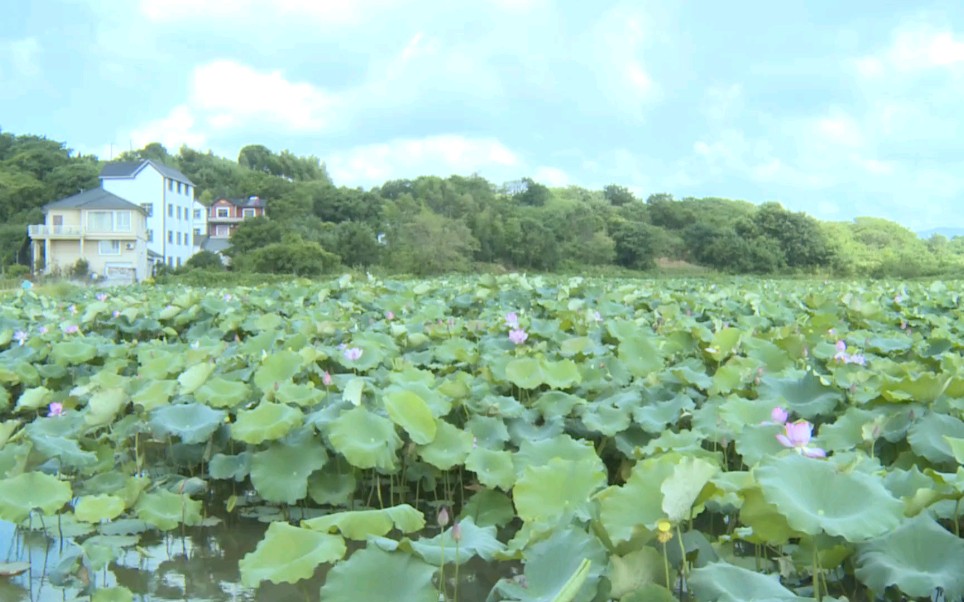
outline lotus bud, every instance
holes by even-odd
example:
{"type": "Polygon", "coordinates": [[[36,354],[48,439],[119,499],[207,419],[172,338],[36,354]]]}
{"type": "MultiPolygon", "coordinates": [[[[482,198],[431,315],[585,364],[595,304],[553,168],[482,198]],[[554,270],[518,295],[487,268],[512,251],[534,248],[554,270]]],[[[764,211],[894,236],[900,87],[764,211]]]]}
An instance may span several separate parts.
{"type": "Polygon", "coordinates": [[[447,509],[444,505],[438,513],[437,518],[437,522],[440,527],[444,529],[449,523],[450,519],[449,514],[447,509]]]}
{"type": "Polygon", "coordinates": [[[461,529],[460,522],[456,521],[453,525],[451,532],[452,537],[455,542],[459,542],[461,539],[461,529]]]}

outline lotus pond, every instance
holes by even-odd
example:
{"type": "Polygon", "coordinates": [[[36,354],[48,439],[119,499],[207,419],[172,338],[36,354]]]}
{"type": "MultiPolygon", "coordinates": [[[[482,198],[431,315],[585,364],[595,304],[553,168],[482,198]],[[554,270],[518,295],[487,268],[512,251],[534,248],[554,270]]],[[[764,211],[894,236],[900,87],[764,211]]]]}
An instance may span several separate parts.
{"type": "Polygon", "coordinates": [[[0,310],[0,594],[10,600],[114,600],[541,601],[959,600],[964,596],[964,540],[960,538],[964,474],[964,327],[960,283],[733,282],[614,280],[509,275],[415,281],[368,280],[296,281],[281,287],[226,289],[146,286],[52,297],[27,289],[8,293],[0,310]]]}

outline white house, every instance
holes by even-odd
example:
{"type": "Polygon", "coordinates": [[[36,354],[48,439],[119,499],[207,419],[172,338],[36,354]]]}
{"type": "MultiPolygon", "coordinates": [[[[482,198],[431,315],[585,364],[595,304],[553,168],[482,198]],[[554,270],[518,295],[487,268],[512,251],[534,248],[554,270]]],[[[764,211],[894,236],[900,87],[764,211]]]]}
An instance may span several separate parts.
{"type": "Polygon", "coordinates": [[[205,212],[203,206],[195,200],[195,185],[182,173],[176,169],[151,160],[143,160],[139,162],[114,162],[106,164],[100,174],[101,187],[106,190],[142,207],[147,213],[147,246],[149,257],[153,263],[163,263],[173,268],[179,267],[197,251],[194,242],[195,233],[199,227],[203,233],[207,223],[194,220],[199,210],[203,220],[205,212]]]}

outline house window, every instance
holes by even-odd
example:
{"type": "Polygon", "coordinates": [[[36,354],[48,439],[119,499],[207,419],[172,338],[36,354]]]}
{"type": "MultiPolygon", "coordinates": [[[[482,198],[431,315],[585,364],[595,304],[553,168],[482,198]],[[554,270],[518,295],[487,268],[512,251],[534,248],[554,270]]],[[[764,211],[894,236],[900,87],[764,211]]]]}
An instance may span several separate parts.
{"type": "Polygon", "coordinates": [[[146,232],[146,238],[147,242],[152,242],[153,240],[153,230],[149,229],[146,232]]]}
{"type": "Polygon", "coordinates": [[[168,204],[167,206],[168,212],[168,217],[173,217],[173,206],[172,204],[168,204]]]}
{"type": "Polygon", "coordinates": [[[193,214],[193,219],[198,220],[202,219],[201,214],[201,210],[199,209],[194,209],[193,214]]]}
{"type": "Polygon", "coordinates": [[[167,259],[167,263],[169,267],[173,267],[173,259],[172,257],[168,257],[167,259]]]}
{"type": "Polygon", "coordinates": [[[176,244],[180,245],[181,243],[182,245],[182,234],[181,232],[177,232],[176,235],[176,244]]]}
{"type": "Polygon", "coordinates": [[[230,218],[230,208],[224,207],[218,207],[216,210],[216,218],[230,218]]]}
{"type": "Polygon", "coordinates": [[[177,182],[177,192],[178,194],[182,194],[182,184],[181,182],[177,182]]]}
{"type": "Polygon", "coordinates": [[[189,196],[191,195],[191,189],[189,185],[185,184],[185,194],[189,196]]]}
{"type": "Polygon", "coordinates": [[[169,230],[168,229],[167,235],[168,243],[174,244],[173,243],[173,231],[169,230]]]}
{"type": "Polygon", "coordinates": [[[179,206],[178,206],[176,211],[177,217],[178,220],[182,219],[182,208],[179,206]]]}
{"type": "Polygon", "coordinates": [[[93,232],[131,232],[131,211],[87,211],[87,229],[93,232]]]}
{"type": "Polygon", "coordinates": [[[119,255],[121,251],[120,241],[114,240],[103,240],[98,243],[99,255],[119,255]]]}
{"type": "Polygon", "coordinates": [[[167,182],[169,192],[174,190],[174,182],[172,179],[168,179],[167,182]]]}
{"type": "Polygon", "coordinates": [[[145,203],[140,205],[146,212],[147,217],[152,217],[153,215],[153,204],[151,203],[145,203]]]}
{"type": "Polygon", "coordinates": [[[195,229],[194,227],[194,236],[201,236],[201,229],[200,227],[196,227],[195,229]]]}
{"type": "Polygon", "coordinates": [[[226,238],[230,236],[230,226],[226,225],[217,225],[215,231],[215,237],[222,238],[226,238]]]}
{"type": "Polygon", "coordinates": [[[177,267],[181,267],[182,263],[182,261],[181,257],[177,257],[176,261],[177,267]]]}
{"type": "Polygon", "coordinates": [[[252,208],[245,208],[241,211],[243,211],[243,217],[245,218],[254,217],[258,214],[257,213],[256,209],[252,208]]]}

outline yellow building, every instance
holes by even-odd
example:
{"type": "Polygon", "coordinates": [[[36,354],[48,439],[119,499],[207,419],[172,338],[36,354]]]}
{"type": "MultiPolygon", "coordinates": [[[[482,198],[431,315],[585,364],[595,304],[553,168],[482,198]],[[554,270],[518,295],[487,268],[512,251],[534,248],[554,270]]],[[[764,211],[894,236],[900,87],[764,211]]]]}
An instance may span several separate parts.
{"type": "Polygon", "coordinates": [[[35,270],[44,274],[69,274],[80,259],[86,259],[90,273],[112,282],[135,282],[148,277],[146,211],[141,207],[101,188],[95,188],[43,206],[44,224],[27,226],[31,240],[35,270]]]}

